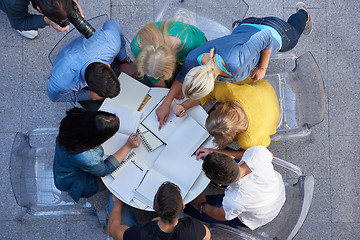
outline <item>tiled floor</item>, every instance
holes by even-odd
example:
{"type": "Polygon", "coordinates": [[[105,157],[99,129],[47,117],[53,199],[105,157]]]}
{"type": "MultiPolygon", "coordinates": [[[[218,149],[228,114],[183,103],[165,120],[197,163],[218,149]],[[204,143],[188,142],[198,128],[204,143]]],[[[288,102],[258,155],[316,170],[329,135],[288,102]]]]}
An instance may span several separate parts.
{"type": "MultiPolygon", "coordinates": [[[[302,37],[294,52],[298,55],[310,50],[318,61],[326,87],[326,109],[324,122],[313,129],[313,136],[312,140],[290,141],[271,144],[270,149],[277,155],[301,167],[305,173],[315,175],[315,189],[313,202],[308,216],[296,239],[334,239],[351,240],[360,239],[360,189],[359,184],[360,156],[360,66],[360,16],[358,12],[359,0],[323,0],[315,1],[305,0],[311,13],[314,24],[313,33],[308,37],[302,37]]],[[[42,219],[27,216],[22,222],[11,221],[19,210],[12,194],[9,177],[9,159],[12,142],[17,131],[25,131],[38,127],[56,127],[69,105],[50,102],[45,93],[45,88],[51,68],[47,56],[53,46],[63,35],[48,27],[40,31],[39,37],[33,41],[25,40],[11,28],[4,13],[0,12],[0,143],[0,192],[0,239],[105,239],[106,235],[93,219],[76,220],[69,218],[48,218],[42,219]]],[[[104,13],[119,21],[128,37],[131,38],[145,23],[153,20],[164,0],[139,0],[133,1],[113,0],[89,1],[80,0],[86,19],[104,13]]],[[[269,0],[267,1],[248,1],[249,10],[246,16],[266,16],[270,15],[286,18],[294,12],[295,0],[269,0]]],[[[208,8],[210,17],[220,19],[231,11],[238,11],[238,0],[217,1],[213,0],[192,0],[199,8],[208,8]]]]}

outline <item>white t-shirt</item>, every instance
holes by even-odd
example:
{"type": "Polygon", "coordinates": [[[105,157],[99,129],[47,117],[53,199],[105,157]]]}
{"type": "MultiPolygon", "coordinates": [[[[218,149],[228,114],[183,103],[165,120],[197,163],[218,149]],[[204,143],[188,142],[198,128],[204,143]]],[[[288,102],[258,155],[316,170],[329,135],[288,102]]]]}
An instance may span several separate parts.
{"type": "Polygon", "coordinates": [[[222,204],[225,212],[225,218],[230,221],[236,217],[247,226],[253,230],[272,221],[279,213],[285,201],[285,187],[281,175],[275,171],[271,162],[272,158],[272,154],[264,146],[255,146],[246,150],[239,164],[240,166],[244,161],[248,166],[252,172],[242,178],[238,181],[230,184],[226,189],[222,204]]]}

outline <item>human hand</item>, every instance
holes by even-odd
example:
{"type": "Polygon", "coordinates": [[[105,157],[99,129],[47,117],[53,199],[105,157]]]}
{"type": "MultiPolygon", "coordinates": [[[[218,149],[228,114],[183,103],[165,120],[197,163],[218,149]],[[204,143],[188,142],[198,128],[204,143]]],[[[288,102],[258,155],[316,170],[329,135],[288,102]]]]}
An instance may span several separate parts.
{"type": "Polygon", "coordinates": [[[121,209],[124,205],[124,203],[114,195],[112,197],[114,203],[114,207],[116,205],[120,207],[121,209]]]}
{"type": "Polygon", "coordinates": [[[157,119],[159,122],[159,131],[162,127],[162,125],[165,125],[169,115],[171,104],[167,104],[164,100],[156,110],[157,119]]]}
{"type": "Polygon", "coordinates": [[[68,31],[69,29],[69,25],[65,27],[62,27],[56,23],[52,21],[48,18],[45,15],[44,17],[44,21],[49,25],[55,29],[56,31],[61,32],[68,31]]]}
{"type": "Polygon", "coordinates": [[[189,203],[196,209],[198,209],[201,203],[206,202],[206,196],[203,191],[201,194],[192,201],[189,203]]]}
{"type": "Polygon", "coordinates": [[[185,107],[184,109],[183,105],[179,104],[174,104],[173,106],[173,110],[174,114],[178,117],[182,117],[185,116],[186,112],[185,111],[185,107]]]}
{"type": "Polygon", "coordinates": [[[136,134],[137,133],[132,133],[129,137],[126,143],[126,145],[128,145],[131,149],[139,147],[139,146],[141,142],[141,140],[140,135],[136,134]]]}
{"type": "Polygon", "coordinates": [[[214,149],[208,148],[199,148],[196,152],[196,158],[198,161],[201,157],[202,158],[215,151],[214,149]]]}
{"type": "Polygon", "coordinates": [[[93,100],[102,101],[106,98],[102,97],[101,97],[96,93],[92,91],[89,91],[89,96],[90,100],[93,100]]]}
{"type": "Polygon", "coordinates": [[[77,0],[73,0],[77,5],[77,6],[79,10],[80,15],[84,18],[84,15],[82,9],[77,0]]]}
{"type": "Polygon", "coordinates": [[[120,72],[123,72],[134,78],[138,77],[137,76],[137,70],[135,64],[131,63],[124,63],[120,64],[120,72]]]}
{"type": "Polygon", "coordinates": [[[259,68],[257,65],[250,73],[250,75],[253,81],[255,82],[259,80],[264,78],[266,73],[266,68],[259,68]]]}

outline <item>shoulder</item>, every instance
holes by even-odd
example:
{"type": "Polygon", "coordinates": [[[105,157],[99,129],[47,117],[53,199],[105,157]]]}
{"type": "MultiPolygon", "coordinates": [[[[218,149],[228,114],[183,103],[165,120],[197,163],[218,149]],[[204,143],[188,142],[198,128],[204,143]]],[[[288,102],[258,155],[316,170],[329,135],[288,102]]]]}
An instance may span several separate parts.
{"type": "Polygon", "coordinates": [[[124,232],[124,236],[123,239],[126,240],[148,239],[154,239],[157,235],[159,228],[157,224],[157,221],[152,221],[145,224],[142,224],[134,226],[129,228],[124,232]]]}
{"type": "Polygon", "coordinates": [[[273,157],[271,153],[266,147],[260,145],[258,146],[254,146],[246,150],[241,160],[242,160],[248,165],[251,170],[254,170],[270,163],[271,165],[272,157],[273,157]]]}
{"type": "Polygon", "coordinates": [[[201,239],[205,238],[206,230],[204,226],[199,220],[189,217],[185,217],[180,219],[179,220],[177,227],[176,225],[175,233],[178,237],[178,239],[186,239],[188,235],[189,236],[193,237],[193,239],[201,239]]]}

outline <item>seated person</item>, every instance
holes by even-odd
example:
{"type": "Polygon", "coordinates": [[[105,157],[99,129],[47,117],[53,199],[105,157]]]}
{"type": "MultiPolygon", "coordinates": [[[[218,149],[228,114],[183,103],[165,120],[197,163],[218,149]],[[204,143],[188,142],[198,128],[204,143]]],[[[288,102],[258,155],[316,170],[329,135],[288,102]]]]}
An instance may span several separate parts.
{"type": "Polygon", "coordinates": [[[146,76],[144,79],[148,78],[149,81],[143,83],[151,86],[164,87],[170,87],[171,83],[176,72],[185,60],[190,51],[198,47],[207,41],[206,40],[204,33],[194,26],[185,23],[172,20],[168,20],[161,22],[155,22],[146,24],[138,33],[134,38],[131,44],[131,49],[136,59],[135,63],[140,77],[146,76]]]}
{"type": "Polygon", "coordinates": [[[103,160],[104,151],[101,145],[116,133],[119,127],[119,120],[117,116],[108,112],[86,110],[79,108],[74,108],[66,112],[67,116],[61,120],[59,134],[56,141],[56,145],[53,170],[55,186],[62,191],[66,191],[77,203],[81,197],[87,198],[93,196],[99,191],[106,189],[100,178],[113,172],[132,149],[138,147],[141,141],[140,136],[133,134],[130,136],[125,145],[112,155],[103,160]]]}
{"type": "MultiPolygon", "coordinates": [[[[12,27],[19,33],[23,36],[29,39],[35,39],[38,35],[38,29],[46,27],[47,25],[51,25],[56,31],[63,32],[69,30],[69,26],[63,27],[52,21],[51,19],[61,20],[66,19],[72,10],[72,0],[6,0],[2,0],[0,3],[0,9],[6,13],[12,27]],[[29,11],[28,6],[30,3],[30,1],[35,9],[44,15],[31,14],[29,11]]],[[[74,0],[78,6],[82,16],[82,11],[79,5],[76,0],[74,0]]]]}
{"type": "MultiPolygon", "coordinates": [[[[226,153],[232,155],[226,155],[211,149],[200,149],[197,153],[198,157],[206,151],[206,155],[202,166],[203,170],[208,178],[219,185],[225,184],[229,184],[225,191],[225,195],[219,195],[207,196],[203,193],[185,207],[185,213],[206,222],[213,222],[220,223],[232,226],[240,226],[244,224],[252,230],[271,222],[279,213],[285,201],[285,187],[281,175],[274,170],[272,163],[273,155],[264,146],[254,146],[244,152],[238,165],[233,159],[233,154],[229,151],[226,153]]],[[[235,156],[244,150],[233,150],[235,156]]]]}
{"type": "Polygon", "coordinates": [[[279,52],[285,52],[290,50],[295,47],[302,33],[305,35],[310,33],[312,24],[310,16],[306,8],[303,3],[298,3],[296,7],[296,12],[290,16],[287,22],[277,17],[253,18],[253,17],[245,19],[233,30],[232,34],[216,39],[207,42],[190,52],[169,91],[166,97],[156,110],[160,129],[168,117],[171,104],[174,98],[182,99],[184,96],[196,100],[202,98],[208,94],[213,90],[215,79],[219,76],[227,78],[232,78],[236,81],[242,81],[250,75],[254,81],[261,79],[265,76],[270,57],[279,52]]]}
{"type": "Polygon", "coordinates": [[[109,65],[117,58],[121,61],[120,70],[130,75],[135,76],[136,70],[134,65],[128,62],[125,47],[126,42],[119,24],[116,20],[110,20],[105,22],[102,30],[97,30],[91,38],[87,39],[83,36],[79,36],[66,45],[57,55],[51,74],[50,80],[47,86],[47,94],[51,101],[56,102],[74,102],[89,100],[102,100],[105,98],[111,98],[117,96],[120,90],[119,83],[116,75],[109,65]],[[88,89],[84,89],[86,86],[88,89]]]}
{"type": "Polygon", "coordinates": [[[130,207],[126,205],[114,196],[113,196],[109,202],[109,211],[111,212],[108,224],[108,232],[110,236],[117,240],[148,240],[152,239],[173,240],[181,240],[185,239],[198,240],[210,240],[210,230],[198,220],[188,217],[178,219],[181,211],[184,207],[179,187],[171,182],[164,182],[159,188],[154,198],[154,205],[153,207],[158,217],[145,224],[137,225],[135,217],[130,207]]]}
{"type": "Polygon", "coordinates": [[[267,147],[271,141],[270,136],[276,133],[276,129],[280,116],[279,104],[274,88],[265,80],[260,80],[253,82],[250,77],[243,81],[234,83],[215,81],[214,90],[207,96],[199,100],[187,100],[180,105],[175,104],[173,110],[175,114],[181,117],[185,115],[185,111],[195,105],[204,104],[212,100],[217,100],[217,106],[215,110],[209,114],[205,124],[207,131],[215,138],[214,142],[221,150],[237,138],[239,147],[246,149],[253,146],[261,145],[267,147]]]}

